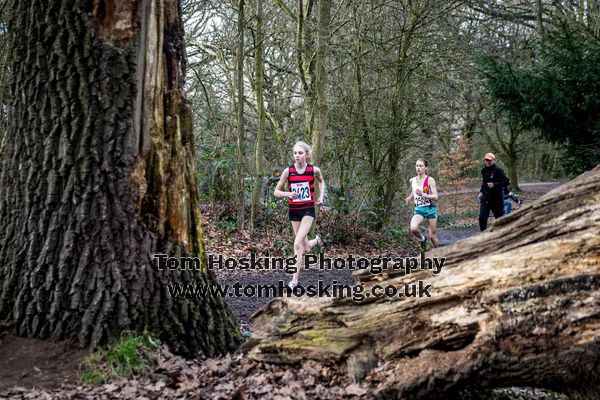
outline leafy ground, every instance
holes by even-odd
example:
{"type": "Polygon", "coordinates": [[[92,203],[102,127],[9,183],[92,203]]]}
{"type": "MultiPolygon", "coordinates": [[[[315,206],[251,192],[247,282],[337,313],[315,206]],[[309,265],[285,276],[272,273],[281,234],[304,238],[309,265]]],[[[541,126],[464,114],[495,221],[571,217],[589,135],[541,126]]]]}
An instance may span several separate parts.
{"type": "MultiPolygon", "coordinates": [[[[13,337],[0,322],[0,398],[76,398],[80,399],[113,398],[151,399],[168,398],[259,399],[367,398],[378,385],[378,375],[384,371],[385,366],[376,369],[359,385],[350,381],[346,375],[338,375],[330,368],[311,360],[294,366],[263,365],[249,360],[238,354],[212,359],[182,360],[162,346],[146,367],[147,372],[133,378],[119,378],[97,386],[84,385],[79,379],[83,371],[80,366],[88,352],[72,348],[69,344],[13,337]]],[[[208,253],[234,257],[245,257],[252,252],[276,255],[289,255],[293,238],[291,228],[285,217],[275,214],[263,220],[261,230],[252,236],[246,232],[238,232],[231,220],[232,210],[222,206],[207,206],[203,208],[204,234],[208,253]]],[[[331,240],[323,249],[328,257],[344,256],[350,253],[365,256],[406,256],[416,253],[416,243],[405,232],[410,217],[409,208],[399,204],[397,211],[397,228],[374,232],[348,217],[336,226],[334,218],[326,212],[321,214],[317,232],[331,240]]],[[[476,190],[442,196],[438,205],[441,213],[439,237],[442,246],[478,233],[477,222],[478,205],[474,197],[476,190]]],[[[240,271],[216,270],[217,276],[222,284],[239,281],[244,284],[269,283],[279,280],[287,281],[291,276],[282,271],[240,271]]],[[[250,316],[270,299],[266,298],[227,298],[229,305],[245,330],[252,330],[250,316]]],[[[309,270],[300,275],[302,283],[313,283],[319,280],[351,284],[354,280],[349,270],[324,271],[309,270]]],[[[490,399],[549,399],[560,398],[539,390],[514,388],[487,394],[490,399]]],[[[524,187],[523,199],[529,203],[558,184],[538,184],[524,187]]]]}

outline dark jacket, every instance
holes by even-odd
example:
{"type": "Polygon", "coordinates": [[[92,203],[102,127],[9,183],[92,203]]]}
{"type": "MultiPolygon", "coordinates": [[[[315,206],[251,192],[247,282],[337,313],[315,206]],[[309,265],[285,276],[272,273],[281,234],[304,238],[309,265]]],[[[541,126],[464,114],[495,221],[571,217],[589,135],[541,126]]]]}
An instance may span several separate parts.
{"type": "Polygon", "coordinates": [[[483,195],[482,201],[486,201],[487,203],[498,204],[503,204],[503,189],[509,186],[510,181],[506,176],[503,170],[495,164],[490,167],[484,167],[481,171],[483,180],[481,188],[481,192],[483,195]],[[493,188],[489,188],[487,183],[492,182],[494,183],[493,188]]]}

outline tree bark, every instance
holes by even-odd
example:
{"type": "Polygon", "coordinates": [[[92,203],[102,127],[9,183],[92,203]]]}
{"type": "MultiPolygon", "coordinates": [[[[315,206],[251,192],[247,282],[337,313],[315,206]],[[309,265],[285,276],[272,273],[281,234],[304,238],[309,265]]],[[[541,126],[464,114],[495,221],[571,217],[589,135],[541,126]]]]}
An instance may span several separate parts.
{"type": "Polygon", "coordinates": [[[315,70],[316,74],[316,98],[317,114],[316,129],[314,129],[312,137],[312,162],[315,164],[320,164],[322,156],[325,133],[326,133],[328,112],[327,82],[328,73],[326,64],[328,43],[330,32],[330,22],[331,0],[319,0],[319,10],[317,32],[318,32],[317,41],[315,70]]]}
{"type": "Polygon", "coordinates": [[[190,355],[199,350],[211,355],[236,348],[240,341],[236,323],[221,298],[177,301],[169,296],[168,285],[214,283],[214,276],[207,272],[199,210],[199,196],[195,168],[191,113],[183,94],[184,50],[179,1],[166,0],[119,1],[105,0],[50,1],[15,1],[10,5],[11,61],[12,80],[10,87],[8,128],[0,181],[0,318],[9,322],[19,336],[72,340],[81,346],[98,345],[125,329],[152,332],[178,352],[190,355]],[[157,252],[175,256],[198,256],[202,261],[202,271],[158,270],[153,257],[157,252]]]}
{"type": "Polygon", "coordinates": [[[600,2],[597,0],[589,0],[587,10],[587,25],[590,29],[596,35],[600,34],[600,2]]]}
{"type": "Polygon", "coordinates": [[[244,82],[243,78],[244,66],[244,38],[245,16],[244,12],[245,0],[238,0],[238,19],[237,27],[238,43],[236,51],[236,102],[236,118],[237,128],[236,135],[237,187],[238,194],[237,201],[237,221],[239,229],[243,229],[245,222],[245,203],[244,166],[245,130],[244,107],[244,82]]]}
{"type": "Polygon", "coordinates": [[[517,160],[518,156],[518,142],[521,131],[520,127],[509,124],[509,136],[505,144],[501,138],[497,138],[506,155],[506,164],[510,181],[510,186],[513,191],[520,190],[518,178],[517,160]]]}
{"type": "Polygon", "coordinates": [[[262,0],[256,0],[256,20],[255,43],[255,80],[254,84],[257,109],[259,118],[257,135],[254,152],[255,176],[252,195],[251,210],[251,221],[250,228],[253,232],[256,216],[258,211],[262,188],[264,184],[265,175],[264,158],[264,142],[265,136],[266,116],[263,92],[264,80],[264,69],[263,58],[264,50],[263,43],[264,39],[263,28],[263,5],[262,0]]]}
{"type": "Polygon", "coordinates": [[[542,34],[544,29],[543,22],[543,12],[544,14],[543,1],[541,0],[536,0],[536,16],[538,32],[540,35],[542,34]]]}
{"type": "Polygon", "coordinates": [[[437,276],[426,270],[405,275],[399,270],[389,270],[377,276],[364,272],[356,275],[368,289],[376,284],[397,286],[423,280],[432,285],[431,297],[366,298],[364,302],[353,302],[351,298],[274,300],[254,316],[254,346],[250,351],[251,358],[262,361],[291,363],[309,358],[326,362],[360,380],[365,377],[378,387],[373,396],[381,398],[441,399],[452,398],[463,389],[514,386],[542,387],[565,393],[572,399],[600,399],[600,260],[600,165],[525,207],[497,221],[489,231],[448,247],[436,249],[425,256],[447,259],[444,268],[437,276]]]}

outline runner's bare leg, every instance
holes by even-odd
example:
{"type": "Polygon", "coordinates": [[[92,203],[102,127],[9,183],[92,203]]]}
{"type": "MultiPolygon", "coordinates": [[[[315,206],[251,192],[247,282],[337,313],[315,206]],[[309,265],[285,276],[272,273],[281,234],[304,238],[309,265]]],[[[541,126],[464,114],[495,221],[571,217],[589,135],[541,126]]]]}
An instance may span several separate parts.
{"type": "Polygon", "coordinates": [[[437,219],[428,219],[429,225],[429,235],[432,242],[434,248],[438,246],[438,242],[436,234],[437,230],[437,219]]]}
{"type": "Polygon", "coordinates": [[[424,237],[421,232],[419,226],[424,219],[424,217],[420,215],[413,215],[412,220],[411,218],[410,228],[411,232],[415,237],[421,241],[425,238],[424,237]]]}
{"type": "Polygon", "coordinates": [[[304,216],[301,221],[291,221],[295,232],[294,251],[296,258],[296,271],[292,278],[292,283],[297,283],[299,278],[300,271],[304,264],[303,256],[310,251],[311,247],[307,238],[307,236],[311,228],[314,217],[310,216],[304,216]]]}

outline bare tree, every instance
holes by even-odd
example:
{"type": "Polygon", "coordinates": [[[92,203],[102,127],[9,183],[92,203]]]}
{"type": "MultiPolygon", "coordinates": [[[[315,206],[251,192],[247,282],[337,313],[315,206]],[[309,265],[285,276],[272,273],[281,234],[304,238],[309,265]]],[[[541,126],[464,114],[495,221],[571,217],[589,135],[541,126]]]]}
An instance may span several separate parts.
{"type": "Polygon", "coordinates": [[[245,145],[245,128],[244,105],[244,43],[245,15],[244,11],[245,5],[245,0],[239,0],[238,5],[237,36],[238,42],[236,52],[236,92],[237,100],[236,104],[237,118],[236,117],[237,127],[236,141],[237,181],[238,198],[237,205],[237,219],[238,227],[243,228],[245,221],[245,183],[244,185],[245,159],[244,153],[245,145]]]}
{"type": "Polygon", "coordinates": [[[257,210],[259,204],[265,170],[264,162],[266,115],[263,92],[264,84],[264,48],[263,19],[264,15],[263,10],[263,0],[256,0],[255,27],[255,42],[254,47],[255,57],[254,61],[255,69],[255,77],[253,85],[256,101],[256,106],[258,113],[258,129],[256,137],[254,152],[254,164],[255,168],[254,181],[251,206],[251,222],[250,227],[253,231],[257,210]]]}

